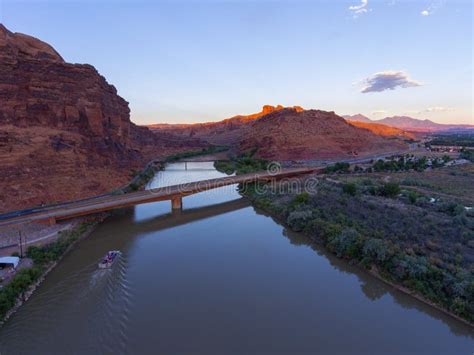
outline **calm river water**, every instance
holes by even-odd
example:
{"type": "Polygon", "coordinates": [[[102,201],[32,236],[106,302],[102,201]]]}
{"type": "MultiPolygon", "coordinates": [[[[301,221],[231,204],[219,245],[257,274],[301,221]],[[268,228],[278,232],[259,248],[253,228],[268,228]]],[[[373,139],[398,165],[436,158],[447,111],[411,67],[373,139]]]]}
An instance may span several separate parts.
{"type": "MultiPolygon", "coordinates": [[[[286,354],[472,354],[474,350],[474,335],[472,329],[405,295],[326,253],[303,236],[289,231],[269,217],[250,206],[236,191],[236,186],[230,186],[183,198],[184,211],[171,214],[169,201],[141,205],[108,219],[60,263],[31,298],[0,330],[0,354],[173,354],[177,353],[220,354],[242,353],[251,354],[277,353],[286,354]],[[96,262],[110,249],[120,249],[124,254],[111,270],[99,271],[96,262]]],[[[188,171],[179,162],[157,174],[150,186],[156,187],[220,176],[210,163],[188,163],[188,171]]]]}

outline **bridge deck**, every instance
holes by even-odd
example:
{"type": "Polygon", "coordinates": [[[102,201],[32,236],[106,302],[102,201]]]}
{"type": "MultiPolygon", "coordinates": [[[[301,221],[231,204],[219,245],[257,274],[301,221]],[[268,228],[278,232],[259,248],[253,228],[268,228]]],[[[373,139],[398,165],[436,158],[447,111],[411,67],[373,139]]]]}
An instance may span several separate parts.
{"type": "Polygon", "coordinates": [[[0,221],[0,226],[49,220],[54,222],[60,220],[106,211],[119,208],[123,208],[145,203],[167,200],[171,200],[204,191],[234,184],[254,182],[255,181],[289,177],[310,173],[321,169],[315,168],[296,168],[294,169],[286,169],[275,174],[267,172],[246,174],[242,175],[211,179],[159,188],[151,190],[142,191],[120,195],[110,195],[90,200],[75,202],[54,207],[49,207],[19,216],[4,219],[0,221]]]}

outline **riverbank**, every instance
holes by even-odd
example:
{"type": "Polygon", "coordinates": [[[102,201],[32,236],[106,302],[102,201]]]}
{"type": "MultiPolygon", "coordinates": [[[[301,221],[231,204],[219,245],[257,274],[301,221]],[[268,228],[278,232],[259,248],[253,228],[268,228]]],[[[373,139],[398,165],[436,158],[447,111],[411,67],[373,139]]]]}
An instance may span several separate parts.
{"type": "MultiPolygon", "coordinates": [[[[303,233],[337,256],[364,269],[371,274],[403,292],[408,294],[469,325],[474,327],[474,278],[472,273],[470,260],[472,253],[469,234],[472,236],[472,217],[459,210],[460,215],[452,216],[448,212],[424,203],[420,197],[417,206],[410,202],[408,195],[400,196],[400,190],[393,194],[389,193],[392,185],[365,181],[366,186],[352,185],[343,181],[336,183],[319,178],[318,192],[306,193],[304,189],[297,191],[285,191],[281,189],[247,188],[245,194],[256,207],[265,211],[292,230],[303,233]],[[373,196],[369,191],[376,191],[373,196]]],[[[302,180],[300,186],[306,186],[302,180]]]]}
{"type": "Polygon", "coordinates": [[[91,234],[102,219],[89,219],[89,221],[80,223],[70,230],[62,231],[61,236],[55,241],[45,246],[41,247],[31,246],[26,253],[26,257],[30,258],[34,263],[31,267],[22,269],[16,273],[9,283],[0,290],[0,326],[4,324],[33,294],[35,290],[39,287],[49,273],[55,268],[65,255],[72,250],[77,243],[91,234]]]}
{"type": "MultiPolygon", "coordinates": [[[[235,344],[244,344],[235,351],[254,353],[277,350],[287,353],[348,352],[364,353],[373,349],[391,349],[397,353],[448,353],[454,349],[465,352],[473,347],[472,328],[388,286],[344,260],[336,258],[300,233],[294,233],[245,202],[230,202],[241,198],[235,187],[195,194],[185,198],[183,212],[171,213],[169,203],[158,202],[124,210],[117,215],[108,217],[89,237],[81,241],[46,278],[30,299],[0,329],[0,346],[2,353],[66,353],[72,348],[81,353],[87,353],[92,348],[99,352],[128,353],[154,351],[162,352],[217,351],[224,353],[235,344]],[[97,269],[97,263],[106,250],[118,249],[124,253],[111,270],[105,272],[97,269]],[[125,336],[117,341],[117,329],[125,336]],[[190,341],[183,344],[178,341],[184,337],[190,341]],[[340,337],[341,332],[349,333],[349,337],[340,337]],[[216,339],[222,340],[216,351],[216,339]]],[[[150,186],[159,187],[224,176],[212,169],[212,163],[189,163],[187,171],[181,162],[169,166],[157,175],[150,186]]]]}
{"type": "MultiPolygon", "coordinates": [[[[0,291],[0,319],[2,324],[28,300],[50,271],[55,268],[62,258],[81,240],[87,237],[96,227],[101,222],[115,212],[111,212],[98,214],[94,216],[77,218],[72,222],[50,226],[45,226],[35,223],[22,227],[4,229],[6,244],[2,252],[9,254],[18,254],[22,252],[22,248],[26,249],[26,257],[33,259],[33,266],[18,271],[7,284],[0,291]],[[17,232],[21,237],[20,242],[16,245],[14,241],[18,239],[17,232]],[[33,233],[37,237],[32,237],[33,233]]],[[[140,171],[135,173],[132,180],[125,186],[111,192],[111,194],[124,194],[142,189],[155,176],[156,172],[165,168],[166,164],[185,158],[197,157],[221,153],[227,149],[224,147],[212,147],[201,150],[180,153],[169,156],[164,159],[151,161],[140,171]]]]}

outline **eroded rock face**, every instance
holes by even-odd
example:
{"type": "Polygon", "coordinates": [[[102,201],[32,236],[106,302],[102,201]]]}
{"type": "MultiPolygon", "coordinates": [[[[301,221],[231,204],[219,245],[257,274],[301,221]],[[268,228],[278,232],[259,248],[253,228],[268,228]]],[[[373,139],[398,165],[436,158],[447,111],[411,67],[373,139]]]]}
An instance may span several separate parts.
{"type": "Polygon", "coordinates": [[[405,144],[400,141],[387,140],[366,129],[362,129],[351,125],[333,112],[318,110],[301,110],[293,108],[287,108],[266,115],[252,122],[250,128],[245,136],[239,143],[240,152],[255,151],[257,156],[269,159],[288,160],[294,160],[307,159],[311,160],[330,159],[340,159],[372,155],[380,153],[395,152],[405,148],[405,144]]]}
{"type": "Polygon", "coordinates": [[[79,132],[90,135],[92,139],[96,138],[116,144],[130,145],[130,131],[132,124],[129,119],[128,103],[119,96],[115,88],[111,85],[91,65],[67,64],[54,49],[45,43],[32,37],[12,33],[2,26],[0,30],[0,65],[1,110],[0,123],[13,125],[19,127],[29,127],[37,125],[79,132]]]}
{"type": "MultiPolygon", "coordinates": [[[[264,105],[262,111],[248,115],[239,115],[216,122],[212,122],[191,124],[156,124],[148,126],[154,133],[168,132],[181,137],[192,137],[201,139],[212,144],[225,145],[234,145],[239,143],[245,136],[253,121],[271,113],[286,109],[280,105],[275,106],[269,105],[264,105]]],[[[291,108],[298,112],[304,111],[302,107],[296,106],[291,108]]]]}
{"type": "Polygon", "coordinates": [[[343,159],[387,152],[395,152],[405,148],[405,144],[400,140],[384,138],[382,132],[357,127],[348,123],[341,117],[332,112],[317,110],[305,110],[299,106],[289,107],[264,105],[261,112],[250,115],[240,115],[217,122],[182,125],[153,125],[149,127],[155,132],[171,132],[182,137],[196,137],[215,144],[224,144],[232,146],[236,153],[255,152],[258,156],[270,159],[285,160],[310,160],[343,159]]]}
{"type": "Polygon", "coordinates": [[[0,197],[0,211],[40,204],[89,196],[111,190],[124,184],[129,180],[131,170],[141,168],[147,161],[173,152],[203,146],[199,141],[190,139],[179,139],[168,134],[153,134],[149,129],[137,126],[130,121],[130,112],[127,101],[117,95],[117,91],[92,65],[67,63],[50,45],[30,36],[11,32],[0,24],[0,188],[2,193],[0,197]]]}

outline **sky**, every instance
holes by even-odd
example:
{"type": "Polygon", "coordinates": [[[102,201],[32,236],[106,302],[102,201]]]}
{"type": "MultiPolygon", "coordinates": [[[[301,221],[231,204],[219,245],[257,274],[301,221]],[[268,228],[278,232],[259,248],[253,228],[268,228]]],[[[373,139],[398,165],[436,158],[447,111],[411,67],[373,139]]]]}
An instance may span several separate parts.
{"type": "Polygon", "coordinates": [[[139,124],[164,122],[181,123],[219,120],[239,114],[258,112],[264,104],[291,106],[298,105],[308,109],[320,109],[343,114],[361,113],[375,119],[396,115],[407,115],[437,122],[474,124],[473,101],[473,8],[471,0],[403,0],[249,1],[86,1],[22,1],[0,0],[0,20],[9,30],[34,36],[52,45],[68,62],[93,64],[130,104],[132,120],[139,124]]]}

